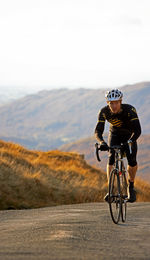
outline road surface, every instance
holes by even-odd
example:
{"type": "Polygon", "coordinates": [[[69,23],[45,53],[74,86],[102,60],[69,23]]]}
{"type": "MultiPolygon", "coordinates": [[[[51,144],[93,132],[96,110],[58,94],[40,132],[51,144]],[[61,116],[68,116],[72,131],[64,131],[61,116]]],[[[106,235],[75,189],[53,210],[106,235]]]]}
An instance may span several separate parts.
{"type": "Polygon", "coordinates": [[[115,225],[112,221],[109,214],[107,203],[90,203],[86,204],[80,204],[37,209],[31,210],[18,210],[0,211],[0,259],[5,260],[18,260],[27,259],[36,260],[43,259],[67,260],[113,259],[150,259],[150,203],[138,203],[128,204],[127,221],[124,225],[121,221],[119,225],[115,225]]]}

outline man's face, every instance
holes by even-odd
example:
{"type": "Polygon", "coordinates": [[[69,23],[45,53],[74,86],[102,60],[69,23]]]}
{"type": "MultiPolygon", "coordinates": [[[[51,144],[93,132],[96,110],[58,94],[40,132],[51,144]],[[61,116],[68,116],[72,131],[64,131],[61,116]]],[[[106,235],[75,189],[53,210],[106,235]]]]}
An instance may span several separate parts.
{"type": "Polygon", "coordinates": [[[110,109],[112,113],[116,113],[115,114],[120,112],[121,108],[121,100],[117,100],[119,101],[107,101],[107,105],[108,104],[110,109]]]}

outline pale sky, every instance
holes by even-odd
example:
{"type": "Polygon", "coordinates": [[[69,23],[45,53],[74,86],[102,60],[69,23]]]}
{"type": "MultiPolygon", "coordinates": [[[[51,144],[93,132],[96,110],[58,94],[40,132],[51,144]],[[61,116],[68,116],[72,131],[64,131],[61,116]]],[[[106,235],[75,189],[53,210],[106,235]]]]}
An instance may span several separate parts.
{"type": "Polygon", "coordinates": [[[47,86],[88,87],[114,86],[116,87],[128,84],[136,83],[142,81],[150,81],[150,0],[0,0],[0,86],[21,86],[22,88],[47,86]]]}

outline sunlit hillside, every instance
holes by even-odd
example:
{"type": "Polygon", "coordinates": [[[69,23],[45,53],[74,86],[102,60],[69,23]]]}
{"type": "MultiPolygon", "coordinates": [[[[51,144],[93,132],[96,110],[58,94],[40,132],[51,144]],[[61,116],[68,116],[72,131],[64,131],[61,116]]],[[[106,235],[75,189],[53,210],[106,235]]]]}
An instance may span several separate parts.
{"type": "MultiPolygon", "coordinates": [[[[83,155],[81,155],[74,153],[55,151],[44,152],[27,150],[17,144],[7,143],[0,140],[0,209],[13,209],[32,208],[55,205],[88,202],[94,202],[103,201],[104,196],[107,191],[106,176],[104,172],[88,165],[84,159],[83,155]]],[[[150,201],[150,185],[139,181],[138,190],[138,200],[150,201]]]]}
{"type": "Polygon", "coordinates": [[[102,201],[104,195],[106,191],[105,183],[106,181],[106,177],[104,173],[88,165],[81,155],[73,153],[67,153],[58,151],[42,152],[29,151],[18,145],[7,143],[0,141],[0,209],[15,208],[27,208],[47,206],[85,202],[96,201],[102,201]]]}

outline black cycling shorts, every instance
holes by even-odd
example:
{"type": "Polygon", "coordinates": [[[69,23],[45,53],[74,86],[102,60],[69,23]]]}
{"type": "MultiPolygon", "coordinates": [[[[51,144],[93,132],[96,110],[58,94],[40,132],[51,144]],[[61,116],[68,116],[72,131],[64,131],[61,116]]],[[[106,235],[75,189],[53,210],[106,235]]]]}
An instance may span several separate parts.
{"type": "MultiPolygon", "coordinates": [[[[137,165],[136,154],[137,156],[137,143],[136,141],[131,144],[132,151],[131,155],[130,153],[128,145],[126,146],[125,151],[128,163],[129,166],[133,167],[137,165]]],[[[115,134],[110,132],[108,138],[108,145],[111,146],[116,145],[120,145],[121,143],[125,143],[129,140],[130,136],[126,135],[121,135],[115,134]]],[[[109,156],[108,163],[109,165],[113,165],[115,161],[115,156],[114,151],[110,150],[109,152],[109,156]]]]}

